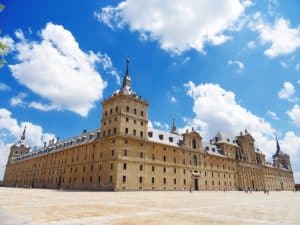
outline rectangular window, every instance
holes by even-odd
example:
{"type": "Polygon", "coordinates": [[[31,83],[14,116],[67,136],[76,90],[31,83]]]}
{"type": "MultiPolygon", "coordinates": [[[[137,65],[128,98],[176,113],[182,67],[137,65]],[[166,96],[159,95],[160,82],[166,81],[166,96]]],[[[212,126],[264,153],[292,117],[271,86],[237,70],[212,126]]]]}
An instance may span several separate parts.
{"type": "Polygon", "coordinates": [[[155,167],[153,165],[152,167],[152,172],[156,171],[155,170],[155,167]]]}
{"type": "Polygon", "coordinates": [[[145,115],[144,114],[143,110],[142,112],[141,110],[141,116],[145,115]]]}
{"type": "Polygon", "coordinates": [[[184,178],[184,185],[186,185],[186,180],[184,178]]]}
{"type": "Polygon", "coordinates": [[[111,163],[111,171],[113,168],[113,163],[111,163]]]}
{"type": "Polygon", "coordinates": [[[155,156],[156,155],[152,154],[152,160],[155,160],[155,156]]]}
{"type": "Polygon", "coordinates": [[[124,156],[127,156],[128,152],[127,154],[127,149],[125,149],[124,152],[124,156]]]}
{"type": "Polygon", "coordinates": [[[139,183],[142,183],[143,181],[143,177],[139,177],[139,183]]]}
{"type": "Polygon", "coordinates": [[[140,158],[143,158],[143,152],[140,152],[140,158]]]}
{"type": "Polygon", "coordinates": [[[123,176],[123,183],[127,182],[126,181],[126,176],[123,176]]]}
{"type": "Polygon", "coordinates": [[[140,131],[140,137],[143,137],[143,131],[140,131]]]}
{"type": "Polygon", "coordinates": [[[125,162],[123,165],[123,169],[126,170],[127,168],[127,164],[125,162]]]}
{"type": "Polygon", "coordinates": [[[166,184],[166,178],[163,178],[163,183],[166,184]]]}
{"type": "Polygon", "coordinates": [[[155,178],[153,176],[152,178],[152,184],[156,183],[155,182],[155,178]]]}
{"type": "Polygon", "coordinates": [[[129,112],[129,106],[126,107],[126,112],[129,112]]]}
{"type": "Polygon", "coordinates": [[[136,130],[134,128],[133,133],[133,135],[136,135],[136,130]]]}
{"type": "Polygon", "coordinates": [[[112,176],[110,176],[110,183],[112,183],[112,176]]]}
{"type": "Polygon", "coordinates": [[[112,156],[114,156],[114,150],[112,150],[112,156]]]}
{"type": "Polygon", "coordinates": [[[140,165],[140,171],[143,171],[143,165],[140,165]]]}
{"type": "Polygon", "coordinates": [[[166,167],[163,167],[163,172],[166,173],[166,167]]]}
{"type": "Polygon", "coordinates": [[[136,114],[137,110],[135,108],[134,110],[134,114],[136,114]]]}
{"type": "Polygon", "coordinates": [[[128,128],[125,128],[125,134],[128,134],[128,128]]]}
{"type": "Polygon", "coordinates": [[[174,179],[174,184],[176,184],[176,179],[174,179]]]}

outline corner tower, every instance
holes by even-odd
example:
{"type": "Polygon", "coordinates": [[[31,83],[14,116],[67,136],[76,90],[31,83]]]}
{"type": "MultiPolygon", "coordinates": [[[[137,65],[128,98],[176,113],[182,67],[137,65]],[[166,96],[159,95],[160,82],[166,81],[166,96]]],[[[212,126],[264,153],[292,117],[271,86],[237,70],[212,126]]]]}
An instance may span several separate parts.
{"type": "Polygon", "coordinates": [[[126,61],[126,71],[123,79],[122,86],[108,99],[103,101],[102,104],[103,110],[101,124],[101,137],[103,138],[116,135],[133,136],[139,138],[147,138],[148,118],[148,102],[144,100],[138,95],[133,91],[131,84],[131,78],[129,72],[129,58],[126,61]]]}
{"type": "Polygon", "coordinates": [[[8,164],[12,162],[15,158],[24,154],[25,154],[29,153],[30,149],[30,147],[25,144],[25,142],[26,126],[25,126],[21,137],[18,143],[17,144],[13,144],[10,148],[10,153],[8,159],[8,164]]]}
{"type": "Polygon", "coordinates": [[[290,170],[292,170],[291,166],[290,159],[289,155],[282,152],[277,138],[276,136],[276,152],[273,156],[273,165],[278,168],[282,168],[290,170]]]}

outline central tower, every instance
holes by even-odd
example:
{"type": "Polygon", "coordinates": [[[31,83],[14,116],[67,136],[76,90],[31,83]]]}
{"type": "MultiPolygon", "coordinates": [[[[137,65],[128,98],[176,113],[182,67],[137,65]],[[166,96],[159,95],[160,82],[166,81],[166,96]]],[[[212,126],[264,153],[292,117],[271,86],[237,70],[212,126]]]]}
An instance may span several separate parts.
{"type": "Polygon", "coordinates": [[[138,138],[147,138],[148,118],[148,102],[144,100],[132,90],[130,74],[129,73],[129,58],[126,61],[126,70],[125,75],[123,79],[122,85],[109,99],[102,101],[103,110],[101,124],[101,134],[102,138],[114,135],[134,136],[138,138]]]}

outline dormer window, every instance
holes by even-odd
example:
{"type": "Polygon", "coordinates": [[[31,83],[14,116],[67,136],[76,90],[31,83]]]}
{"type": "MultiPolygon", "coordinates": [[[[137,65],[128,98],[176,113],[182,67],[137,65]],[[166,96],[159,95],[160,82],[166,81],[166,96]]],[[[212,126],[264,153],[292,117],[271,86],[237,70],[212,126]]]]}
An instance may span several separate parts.
{"type": "Polygon", "coordinates": [[[163,135],[161,133],[159,136],[160,141],[161,140],[163,140],[163,135]]]}
{"type": "Polygon", "coordinates": [[[148,136],[151,137],[153,137],[153,132],[148,132],[148,136]]]}
{"type": "Polygon", "coordinates": [[[169,142],[173,142],[173,137],[169,137],[169,142]]]}

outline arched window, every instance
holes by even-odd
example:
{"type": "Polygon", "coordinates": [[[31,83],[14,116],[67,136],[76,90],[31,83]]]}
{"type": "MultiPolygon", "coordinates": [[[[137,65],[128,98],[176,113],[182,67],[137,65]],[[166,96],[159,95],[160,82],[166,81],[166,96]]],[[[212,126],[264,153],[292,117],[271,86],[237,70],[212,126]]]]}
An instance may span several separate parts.
{"type": "Polygon", "coordinates": [[[196,165],[197,166],[198,162],[197,164],[198,159],[197,161],[197,156],[195,154],[193,157],[193,165],[196,165]]]}
{"type": "Polygon", "coordinates": [[[196,142],[194,138],[192,141],[192,148],[195,149],[196,149],[196,142]]]}

